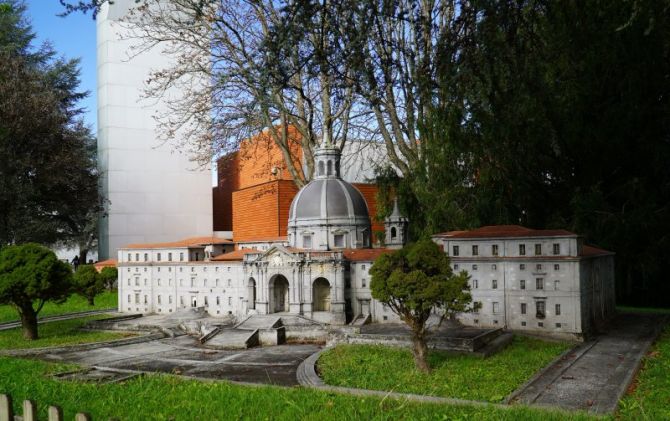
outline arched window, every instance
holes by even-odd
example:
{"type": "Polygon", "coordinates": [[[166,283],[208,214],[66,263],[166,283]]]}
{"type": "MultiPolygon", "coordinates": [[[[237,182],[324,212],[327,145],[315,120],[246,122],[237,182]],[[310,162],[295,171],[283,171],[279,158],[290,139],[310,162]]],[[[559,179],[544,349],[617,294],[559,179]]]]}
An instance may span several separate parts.
{"type": "Polygon", "coordinates": [[[313,284],[313,311],[330,311],[330,297],[331,289],[330,284],[328,280],[324,278],[317,278],[313,284]]]}
{"type": "Polygon", "coordinates": [[[332,161],[328,160],[327,163],[327,174],[328,176],[332,175],[332,161]]]}
{"type": "Polygon", "coordinates": [[[319,176],[323,176],[324,174],[324,165],[323,161],[319,161],[318,164],[318,174],[319,176]]]}
{"type": "Polygon", "coordinates": [[[397,237],[397,231],[395,227],[392,227],[391,230],[391,238],[394,239],[397,237]]]}

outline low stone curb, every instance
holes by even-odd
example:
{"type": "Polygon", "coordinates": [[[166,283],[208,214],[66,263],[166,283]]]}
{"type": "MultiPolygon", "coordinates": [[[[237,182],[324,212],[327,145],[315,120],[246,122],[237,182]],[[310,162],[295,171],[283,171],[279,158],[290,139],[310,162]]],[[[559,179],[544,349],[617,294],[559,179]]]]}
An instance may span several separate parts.
{"type": "Polygon", "coordinates": [[[96,342],[84,344],[38,348],[25,349],[7,350],[0,350],[0,356],[12,356],[16,357],[31,356],[38,356],[46,353],[59,352],[68,352],[85,351],[107,347],[113,347],[136,344],[165,338],[164,333],[155,333],[151,334],[102,342],[96,342]]]}
{"type": "Polygon", "coordinates": [[[344,387],[327,385],[316,373],[315,365],[322,353],[333,347],[327,347],[311,355],[300,364],[297,371],[297,380],[301,386],[313,388],[318,390],[358,396],[372,396],[427,403],[445,404],[467,406],[491,407],[505,409],[511,409],[512,407],[508,405],[488,402],[423,395],[362,389],[344,387]]]}

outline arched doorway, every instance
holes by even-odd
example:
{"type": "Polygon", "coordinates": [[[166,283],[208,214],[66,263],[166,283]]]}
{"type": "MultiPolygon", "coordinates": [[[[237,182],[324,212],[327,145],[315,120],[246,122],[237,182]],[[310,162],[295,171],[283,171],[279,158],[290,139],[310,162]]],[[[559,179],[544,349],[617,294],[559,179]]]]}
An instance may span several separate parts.
{"type": "Polygon", "coordinates": [[[255,309],[256,295],[256,283],[254,278],[250,278],[248,284],[248,290],[247,294],[248,304],[248,309],[255,309]]]}
{"type": "Polygon", "coordinates": [[[284,312],[289,311],[289,282],[283,275],[275,275],[270,280],[269,284],[270,294],[270,302],[269,304],[271,313],[284,312]]]}
{"type": "Polygon", "coordinates": [[[330,311],[330,299],[331,289],[330,284],[328,280],[324,278],[317,278],[313,283],[312,293],[313,297],[313,301],[312,305],[313,311],[330,311]]]}

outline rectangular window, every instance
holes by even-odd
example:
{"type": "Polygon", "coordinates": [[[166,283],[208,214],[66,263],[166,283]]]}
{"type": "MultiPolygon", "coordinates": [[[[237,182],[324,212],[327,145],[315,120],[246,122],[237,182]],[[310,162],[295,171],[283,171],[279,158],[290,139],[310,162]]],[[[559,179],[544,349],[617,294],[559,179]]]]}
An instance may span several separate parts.
{"type": "Polygon", "coordinates": [[[179,260],[182,261],[184,260],[184,253],[182,252],[180,252],[180,255],[179,260]]]}
{"type": "Polygon", "coordinates": [[[128,297],[128,303],[131,303],[131,296],[129,293],[127,299],[128,297]]]}
{"type": "Polygon", "coordinates": [[[158,295],[157,298],[157,303],[160,304],[161,304],[161,295],[158,295]]]}
{"type": "Polygon", "coordinates": [[[130,261],[128,262],[132,261],[131,255],[129,252],[127,256],[127,261],[130,261]]]}
{"type": "Polygon", "coordinates": [[[216,304],[217,306],[220,305],[220,298],[218,295],[216,298],[216,304]]]}
{"type": "Polygon", "coordinates": [[[519,244],[519,255],[523,256],[527,254],[526,253],[525,244],[519,244]]]}
{"type": "Polygon", "coordinates": [[[560,281],[559,280],[555,280],[554,283],[554,290],[559,290],[560,285],[560,281]]]}
{"type": "Polygon", "coordinates": [[[208,306],[208,296],[205,296],[204,299],[204,305],[207,306],[208,306]]]}
{"type": "Polygon", "coordinates": [[[492,255],[494,256],[498,256],[499,252],[499,250],[498,245],[492,245],[492,255]]]}
{"type": "Polygon", "coordinates": [[[171,263],[172,259],[172,253],[170,253],[172,252],[168,253],[168,261],[170,261],[171,263]]]}
{"type": "Polygon", "coordinates": [[[542,319],[546,317],[545,305],[545,301],[536,301],[536,317],[542,319]]]}
{"type": "Polygon", "coordinates": [[[195,283],[195,278],[191,278],[190,282],[190,286],[193,287],[194,287],[195,283]]]}
{"type": "Polygon", "coordinates": [[[458,264],[454,264],[453,268],[455,272],[456,271],[459,269],[459,265],[458,264]]]}
{"type": "Polygon", "coordinates": [[[560,265],[558,264],[554,264],[554,269],[555,271],[559,271],[560,269],[560,265]]]}
{"type": "Polygon", "coordinates": [[[157,261],[159,261],[160,263],[161,259],[161,253],[157,253],[157,261]]]}
{"type": "Polygon", "coordinates": [[[147,304],[148,302],[148,296],[146,295],[144,295],[144,304],[147,304]]]}
{"type": "Polygon", "coordinates": [[[497,289],[498,285],[497,280],[492,280],[492,289],[497,289]]]}
{"type": "Polygon", "coordinates": [[[540,244],[535,244],[535,255],[541,255],[542,253],[542,245],[540,244]]]}
{"type": "Polygon", "coordinates": [[[459,256],[459,246],[455,245],[452,248],[452,255],[455,256],[459,256]]]}
{"type": "Polygon", "coordinates": [[[475,271],[479,268],[478,267],[477,264],[473,264],[472,266],[472,270],[475,271]]]}
{"type": "Polygon", "coordinates": [[[335,235],[334,236],[334,246],[340,248],[344,247],[344,235],[342,234],[337,234],[335,235]]]}
{"type": "Polygon", "coordinates": [[[478,287],[478,281],[479,280],[476,279],[472,280],[472,287],[473,289],[477,289],[478,287]]]}
{"type": "Polygon", "coordinates": [[[525,315],[526,313],[527,315],[527,304],[525,303],[521,303],[521,314],[525,315]]]}
{"type": "Polygon", "coordinates": [[[497,302],[493,302],[492,305],[493,313],[495,314],[499,313],[499,303],[497,302]]]}
{"type": "Polygon", "coordinates": [[[303,248],[307,249],[311,249],[312,247],[312,239],[311,235],[303,235],[303,248]]]}
{"type": "Polygon", "coordinates": [[[135,260],[137,261],[141,260],[139,258],[139,253],[136,253],[135,256],[135,260]]]}
{"type": "Polygon", "coordinates": [[[172,297],[170,294],[169,298],[169,302],[168,300],[169,304],[172,304],[172,297]]]}
{"type": "MultiPolygon", "coordinates": [[[[476,314],[478,314],[480,309],[482,308],[482,304],[481,301],[476,301],[474,302],[473,303],[473,312],[476,314]]],[[[475,323],[477,323],[476,320],[475,323]]]]}
{"type": "Polygon", "coordinates": [[[561,306],[560,304],[556,304],[555,307],[555,315],[561,315],[561,306]]]}
{"type": "Polygon", "coordinates": [[[229,296],[228,299],[228,305],[231,306],[232,304],[232,297],[229,296]]]}
{"type": "Polygon", "coordinates": [[[555,255],[559,255],[560,253],[560,243],[554,243],[553,246],[553,254],[555,255]]]}
{"type": "Polygon", "coordinates": [[[525,290],[526,288],[526,281],[524,280],[520,280],[519,283],[519,287],[521,290],[525,290]]]}
{"type": "Polygon", "coordinates": [[[536,289],[539,290],[543,290],[544,288],[544,283],[543,278],[536,278],[536,289]]]}
{"type": "Polygon", "coordinates": [[[141,294],[137,293],[135,295],[135,304],[139,304],[140,300],[140,295],[141,294]]]}
{"type": "Polygon", "coordinates": [[[148,253],[144,253],[144,261],[147,262],[148,260],[148,253]]]}
{"type": "Polygon", "coordinates": [[[536,271],[541,271],[542,269],[542,264],[536,264],[536,271]]]}
{"type": "Polygon", "coordinates": [[[493,271],[497,270],[497,266],[496,264],[493,264],[492,263],[491,268],[493,271]]]}
{"type": "Polygon", "coordinates": [[[525,270],[525,264],[520,264],[520,270],[525,270]]]}
{"type": "Polygon", "coordinates": [[[472,248],[472,256],[478,256],[478,245],[473,245],[472,248]]]}

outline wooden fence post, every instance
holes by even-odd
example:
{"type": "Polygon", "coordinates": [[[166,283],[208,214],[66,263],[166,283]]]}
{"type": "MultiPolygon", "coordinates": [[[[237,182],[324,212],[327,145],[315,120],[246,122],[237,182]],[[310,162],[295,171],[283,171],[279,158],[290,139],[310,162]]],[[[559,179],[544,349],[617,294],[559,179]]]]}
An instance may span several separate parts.
{"type": "Polygon", "coordinates": [[[11,396],[3,394],[0,394],[0,421],[14,421],[13,409],[11,396]]]}
{"type": "Polygon", "coordinates": [[[89,414],[85,413],[77,413],[75,416],[75,421],[91,421],[91,418],[89,414]]]}
{"type": "Polygon", "coordinates": [[[62,410],[60,407],[56,406],[49,406],[48,411],[48,421],[63,421],[63,415],[62,410]]]}
{"type": "Polygon", "coordinates": [[[37,421],[37,410],[35,402],[31,400],[24,400],[23,403],[23,411],[22,418],[23,416],[23,421],[37,421]]]}

